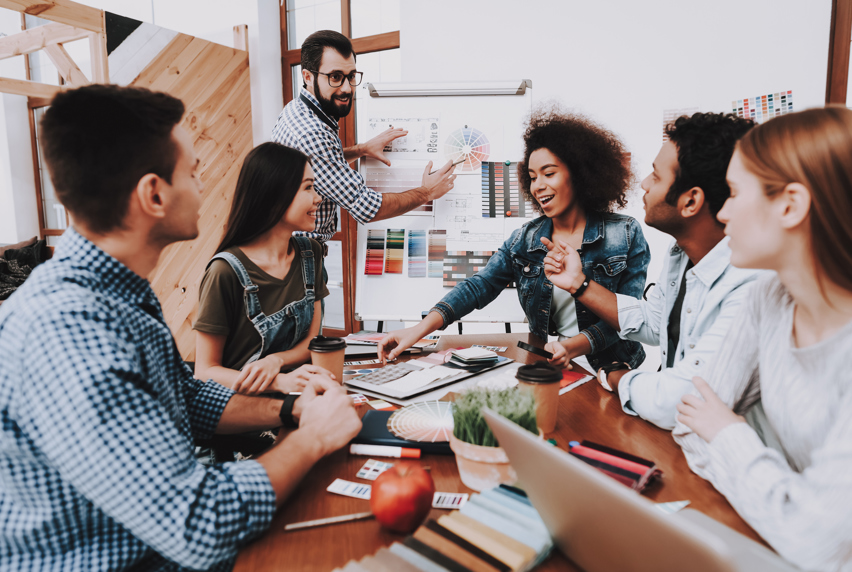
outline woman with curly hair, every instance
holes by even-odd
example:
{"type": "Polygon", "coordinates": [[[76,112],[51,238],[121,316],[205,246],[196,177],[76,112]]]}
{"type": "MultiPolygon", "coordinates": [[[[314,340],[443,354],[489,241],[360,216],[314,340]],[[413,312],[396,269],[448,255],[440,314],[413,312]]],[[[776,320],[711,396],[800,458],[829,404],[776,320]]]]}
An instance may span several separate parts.
{"type": "Polygon", "coordinates": [[[544,341],[551,335],[558,335],[561,340],[547,345],[556,354],[550,361],[561,365],[571,358],[586,355],[594,369],[613,362],[622,362],[635,369],[646,357],[640,343],[620,339],[616,331],[577,301],[566,291],[555,287],[545,276],[543,265],[550,241],[561,241],[578,250],[585,270],[596,281],[612,291],[639,298],[643,293],[650,253],[639,224],[634,218],[611,211],[626,204],[626,196],[633,181],[624,146],[614,134],[581,116],[562,112],[557,109],[540,109],[533,114],[526,129],[524,158],[518,168],[523,191],[543,215],[515,230],[479,273],[459,284],[441,300],[417,326],[395,331],[384,338],[377,349],[382,360],[392,359],[424,336],[493,301],[508,284],[515,283],[531,332],[544,341]]]}

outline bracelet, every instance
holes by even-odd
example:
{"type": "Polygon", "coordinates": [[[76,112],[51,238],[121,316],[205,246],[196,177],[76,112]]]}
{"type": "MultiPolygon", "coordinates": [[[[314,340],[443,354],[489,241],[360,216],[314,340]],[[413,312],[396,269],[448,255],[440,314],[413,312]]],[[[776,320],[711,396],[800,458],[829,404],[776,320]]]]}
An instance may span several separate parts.
{"type": "Polygon", "coordinates": [[[290,429],[298,428],[299,424],[292,414],[295,401],[298,399],[299,395],[287,395],[283,400],[279,415],[282,427],[290,429]]]}
{"type": "Polygon", "coordinates": [[[585,279],[581,285],[582,286],[578,287],[572,295],[573,298],[576,299],[583,294],[586,289],[589,285],[589,280],[585,279]]]}

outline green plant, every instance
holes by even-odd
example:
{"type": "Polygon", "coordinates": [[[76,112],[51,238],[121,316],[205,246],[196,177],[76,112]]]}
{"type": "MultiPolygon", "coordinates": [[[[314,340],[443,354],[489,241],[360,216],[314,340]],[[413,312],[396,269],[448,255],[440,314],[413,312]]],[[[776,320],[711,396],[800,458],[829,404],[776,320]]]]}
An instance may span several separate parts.
{"type": "Polygon", "coordinates": [[[495,447],[499,446],[496,439],[481,414],[482,407],[487,407],[533,433],[538,434],[535,413],[535,400],[531,392],[519,391],[516,387],[502,390],[492,390],[481,388],[475,388],[463,393],[456,398],[453,405],[454,435],[457,439],[472,444],[490,447],[495,447]]]}

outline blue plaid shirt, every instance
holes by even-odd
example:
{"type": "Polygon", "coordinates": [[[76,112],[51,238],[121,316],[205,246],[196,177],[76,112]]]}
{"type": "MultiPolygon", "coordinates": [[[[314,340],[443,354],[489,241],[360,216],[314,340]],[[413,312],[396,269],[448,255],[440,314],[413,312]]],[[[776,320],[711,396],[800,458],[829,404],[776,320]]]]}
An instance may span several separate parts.
{"type": "Polygon", "coordinates": [[[315,190],[323,197],[317,213],[315,232],[296,232],[323,242],[330,240],[335,233],[337,226],[336,206],[343,208],[359,223],[364,224],[372,220],[378,212],[382,202],[382,194],[368,188],[360,173],[350,168],[344,157],[342,144],[340,140],[338,123],[323,112],[317,100],[303,88],[300,93],[312,102],[321,116],[299,98],[293,99],[282,111],[272,132],[272,141],[300,150],[310,157],[315,176],[315,190]]]}
{"type": "Polygon", "coordinates": [[[239,548],[269,527],[275,508],[275,496],[264,468],[254,461],[207,466],[197,463],[193,453],[194,439],[211,436],[232,393],[218,383],[197,381],[182,360],[149,283],[70,228],[61,239],[53,259],[38,267],[20,289],[0,307],[0,527],[0,567],[4,570],[126,570],[230,569],[239,548]]]}

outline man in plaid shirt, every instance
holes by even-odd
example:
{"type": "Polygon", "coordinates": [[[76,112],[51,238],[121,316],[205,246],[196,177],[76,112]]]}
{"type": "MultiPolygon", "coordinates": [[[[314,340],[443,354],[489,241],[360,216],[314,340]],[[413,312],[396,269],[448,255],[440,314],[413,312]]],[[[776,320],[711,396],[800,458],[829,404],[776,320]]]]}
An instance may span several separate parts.
{"type": "Polygon", "coordinates": [[[158,302],[147,280],[165,245],[197,237],[201,184],[196,173],[198,164],[189,134],[179,125],[185,106],[172,96],[135,88],[94,85],[57,94],[42,121],[43,151],[59,199],[72,215],[74,226],[64,234],[52,259],[40,266],[0,309],[0,568],[6,570],[229,570],[239,549],[269,526],[275,510],[317,460],[347,443],[361,428],[358,417],[341,387],[322,375],[311,380],[300,398],[276,399],[238,395],[212,381],[197,381],[181,359],[158,302]],[[295,427],[257,460],[206,466],[194,460],[194,442],[216,433],[235,433],[283,426],[295,427]]]}
{"type": "Polygon", "coordinates": [[[346,210],[361,224],[399,216],[425,203],[439,198],[453,188],[454,175],[451,161],[432,174],[432,161],[427,164],[422,179],[422,186],[405,192],[381,194],[367,187],[362,176],[347,165],[361,157],[371,157],[390,165],[383,153],[384,147],[393,140],[408,133],[401,129],[389,129],[365,143],[344,149],[338,134],[338,120],[351,112],[354,90],[361,80],[361,72],[356,72],[356,57],[350,40],[338,32],[323,30],[311,34],[301,46],[301,58],[303,85],[299,97],[288,103],[280,115],[272,133],[272,140],[300,150],[309,156],[316,177],[315,189],[323,198],[317,213],[315,231],[306,235],[323,243],[331,239],[337,227],[337,205],[346,210]]]}

